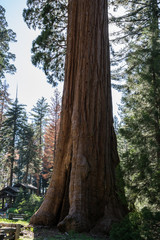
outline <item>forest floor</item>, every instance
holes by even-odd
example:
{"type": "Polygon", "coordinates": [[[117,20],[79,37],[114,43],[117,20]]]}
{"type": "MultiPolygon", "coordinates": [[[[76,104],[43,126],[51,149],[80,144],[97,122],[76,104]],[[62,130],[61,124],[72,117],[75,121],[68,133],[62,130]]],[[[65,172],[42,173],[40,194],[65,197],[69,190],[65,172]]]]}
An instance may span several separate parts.
{"type": "Polygon", "coordinates": [[[38,226],[34,227],[29,225],[27,221],[16,221],[5,219],[0,219],[0,224],[3,223],[12,223],[21,224],[22,228],[21,227],[21,232],[19,240],[108,240],[110,239],[106,236],[98,235],[100,234],[95,235],[87,233],[77,233],[73,232],[67,233],[62,233],[57,229],[59,228],[51,228],[42,226],[38,226]]]}
{"type": "Polygon", "coordinates": [[[28,228],[26,227],[22,230],[23,236],[20,237],[20,240],[27,240],[31,239],[36,240],[108,240],[110,239],[105,236],[97,235],[92,235],[88,233],[76,233],[72,232],[68,233],[62,233],[56,228],[50,228],[42,226],[38,226],[40,227],[32,227],[28,228]]]}

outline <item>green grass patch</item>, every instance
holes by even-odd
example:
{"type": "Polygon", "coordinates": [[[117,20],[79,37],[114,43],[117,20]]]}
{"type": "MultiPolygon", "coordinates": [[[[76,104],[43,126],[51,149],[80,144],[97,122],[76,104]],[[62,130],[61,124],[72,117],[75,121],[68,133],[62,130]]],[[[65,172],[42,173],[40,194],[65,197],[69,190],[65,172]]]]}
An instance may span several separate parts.
{"type": "Polygon", "coordinates": [[[6,219],[2,218],[4,219],[0,219],[0,223],[7,223],[20,224],[24,226],[26,226],[30,223],[28,221],[20,220],[12,220],[6,219]]]}

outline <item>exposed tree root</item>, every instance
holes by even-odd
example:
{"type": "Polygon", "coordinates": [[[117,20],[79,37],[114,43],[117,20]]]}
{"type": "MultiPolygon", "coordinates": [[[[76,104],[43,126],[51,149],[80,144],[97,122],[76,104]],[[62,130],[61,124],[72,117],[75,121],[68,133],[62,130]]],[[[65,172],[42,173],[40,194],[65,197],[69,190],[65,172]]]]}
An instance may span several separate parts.
{"type": "Polygon", "coordinates": [[[76,214],[77,215],[67,215],[57,226],[59,230],[63,232],[67,232],[71,230],[74,230],[76,232],[89,232],[87,231],[91,228],[90,227],[86,220],[80,215],[76,214]]]}

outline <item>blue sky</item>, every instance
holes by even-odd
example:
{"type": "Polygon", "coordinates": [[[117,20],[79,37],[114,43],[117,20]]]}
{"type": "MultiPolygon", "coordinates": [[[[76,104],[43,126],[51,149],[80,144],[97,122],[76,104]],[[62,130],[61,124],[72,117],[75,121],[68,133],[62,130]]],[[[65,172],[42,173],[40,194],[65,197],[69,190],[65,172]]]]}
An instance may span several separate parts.
{"type": "MultiPolygon", "coordinates": [[[[36,104],[37,100],[43,96],[47,99],[49,104],[50,99],[53,94],[54,90],[50,84],[48,84],[45,76],[43,72],[39,69],[33,66],[31,62],[31,50],[32,42],[38,34],[36,31],[28,29],[27,25],[23,20],[22,14],[23,10],[26,6],[26,0],[0,0],[0,4],[5,8],[6,12],[6,19],[8,23],[8,27],[12,29],[17,35],[17,42],[10,44],[10,51],[16,55],[15,65],[18,71],[13,75],[10,74],[6,75],[6,79],[9,86],[9,90],[10,96],[13,100],[16,95],[16,88],[18,84],[18,93],[19,103],[27,105],[27,111],[30,111],[32,107],[36,104]]],[[[117,91],[113,90],[113,102],[114,114],[116,114],[118,108],[116,104],[120,102],[120,95],[117,91]]],[[[59,86],[59,90],[62,92],[63,85],[62,82],[59,86]]]]}
{"type": "Polygon", "coordinates": [[[48,99],[48,103],[53,94],[54,90],[51,85],[47,83],[46,78],[43,72],[39,69],[33,66],[31,62],[31,50],[32,42],[38,34],[36,31],[28,29],[27,24],[23,21],[22,12],[26,5],[26,0],[0,0],[0,4],[6,9],[6,19],[8,23],[8,27],[12,29],[16,34],[17,43],[10,43],[10,51],[16,55],[15,65],[17,69],[16,73],[14,75],[8,74],[6,76],[7,83],[9,84],[9,92],[12,99],[14,99],[16,94],[16,87],[18,84],[18,93],[19,103],[27,105],[27,109],[28,111],[36,104],[37,100],[43,96],[48,99]]]}

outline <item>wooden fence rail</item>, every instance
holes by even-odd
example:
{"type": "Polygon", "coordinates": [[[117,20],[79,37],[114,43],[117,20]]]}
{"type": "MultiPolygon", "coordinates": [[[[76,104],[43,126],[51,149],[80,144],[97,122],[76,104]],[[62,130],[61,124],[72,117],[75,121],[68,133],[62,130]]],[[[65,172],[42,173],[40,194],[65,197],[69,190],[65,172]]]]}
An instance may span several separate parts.
{"type": "Polygon", "coordinates": [[[21,228],[21,224],[10,224],[0,223],[0,240],[6,239],[7,240],[18,240],[20,235],[21,228]]]}
{"type": "Polygon", "coordinates": [[[19,214],[13,213],[9,213],[8,216],[9,219],[12,220],[24,220],[26,216],[25,214],[19,214]]]}

